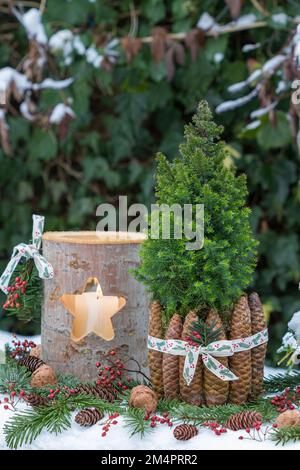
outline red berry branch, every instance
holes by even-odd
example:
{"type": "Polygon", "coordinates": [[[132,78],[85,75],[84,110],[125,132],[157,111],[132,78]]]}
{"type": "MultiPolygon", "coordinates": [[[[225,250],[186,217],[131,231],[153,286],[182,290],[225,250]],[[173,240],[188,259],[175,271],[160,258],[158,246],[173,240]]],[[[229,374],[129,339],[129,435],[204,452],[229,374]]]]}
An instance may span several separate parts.
{"type": "Polygon", "coordinates": [[[215,435],[220,436],[228,431],[227,430],[223,425],[222,425],[215,421],[210,421],[212,422],[205,422],[202,424],[203,426],[208,428],[212,431],[213,431],[215,435]]]}
{"type": "Polygon", "coordinates": [[[21,342],[21,341],[16,338],[12,341],[13,348],[12,346],[11,354],[10,352],[12,358],[18,358],[18,359],[22,358],[30,353],[31,349],[36,347],[36,345],[33,341],[25,339],[25,340],[21,342]]]}
{"type": "Polygon", "coordinates": [[[277,395],[271,399],[271,404],[275,406],[278,412],[281,413],[288,410],[293,410],[300,405],[300,386],[296,386],[295,389],[287,388],[285,389],[283,393],[277,395]]]}
{"type": "Polygon", "coordinates": [[[20,391],[18,395],[17,395],[16,391],[12,390],[9,397],[4,397],[3,401],[4,402],[0,401],[0,405],[3,405],[4,410],[15,411],[16,411],[18,403],[25,397],[25,391],[23,390],[20,391]]]}

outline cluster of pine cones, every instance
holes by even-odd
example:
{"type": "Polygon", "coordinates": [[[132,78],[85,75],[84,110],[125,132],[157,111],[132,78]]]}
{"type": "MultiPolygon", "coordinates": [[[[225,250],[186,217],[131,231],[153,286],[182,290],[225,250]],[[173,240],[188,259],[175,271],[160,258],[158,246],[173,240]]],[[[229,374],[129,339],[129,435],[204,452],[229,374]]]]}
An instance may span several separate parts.
{"type": "MultiPolygon", "coordinates": [[[[265,343],[251,350],[239,352],[230,357],[217,358],[219,362],[230,369],[240,379],[230,382],[221,380],[209,371],[203,364],[200,356],[192,383],[188,387],[183,378],[184,356],[178,356],[149,350],[149,365],[152,384],[158,396],[170,399],[181,397],[185,402],[198,406],[204,404],[208,406],[221,405],[226,403],[241,404],[251,399],[257,398],[262,392],[264,365],[267,344],[265,343]]],[[[239,299],[232,313],[228,335],[217,311],[210,311],[206,319],[206,324],[218,333],[217,340],[236,339],[251,336],[265,329],[266,325],[262,305],[257,292],[248,296],[244,295],[239,299]]],[[[193,326],[198,319],[197,314],[192,310],[186,317],[183,323],[180,314],[175,313],[171,319],[165,335],[165,339],[185,339],[192,335],[193,326]]],[[[149,329],[149,335],[163,339],[162,316],[162,308],[159,302],[155,301],[151,306],[149,329]]]]}

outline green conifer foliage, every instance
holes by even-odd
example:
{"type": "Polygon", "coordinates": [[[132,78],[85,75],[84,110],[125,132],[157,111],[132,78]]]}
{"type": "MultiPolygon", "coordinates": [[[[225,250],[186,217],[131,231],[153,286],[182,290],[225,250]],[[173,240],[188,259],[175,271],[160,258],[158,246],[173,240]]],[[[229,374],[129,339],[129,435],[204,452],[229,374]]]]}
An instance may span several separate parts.
{"type": "Polygon", "coordinates": [[[225,166],[226,150],[225,144],[220,139],[222,128],[216,125],[213,121],[211,112],[206,102],[201,102],[191,124],[186,126],[184,143],[180,147],[180,156],[171,163],[161,153],[157,157],[158,163],[156,189],[157,204],[204,204],[204,227],[205,233],[204,246],[201,250],[190,251],[186,250],[186,238],[165,240],[148,238],[141,248],[141,265],[137,272],[137,278],[147,286],[155,299],[159,300],[166,309],[167,315],[178,311],[184,315],[191,309],[202,309],[214,308],[220,311],[229,309],[251,282],[256,258],[256,242],[253,238],[249,222],[249,210],[245,205],[247,194],[246,175],[236,176],[234,168],[225,166]]]}

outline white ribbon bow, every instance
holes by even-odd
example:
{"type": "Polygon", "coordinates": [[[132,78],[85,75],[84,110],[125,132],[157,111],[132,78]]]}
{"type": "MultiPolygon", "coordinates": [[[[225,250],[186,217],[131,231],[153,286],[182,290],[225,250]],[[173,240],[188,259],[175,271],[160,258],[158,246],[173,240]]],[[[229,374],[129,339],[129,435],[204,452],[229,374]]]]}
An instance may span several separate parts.
{"type": "Polygon", "coordinates": [[[266,329],[249,337],[231,340],[222,340],[213,342],[206,346],[198,346],[192,345],[187,341],[170,339],[166,340],[148,336],[148,348],[164,353],[176,355],[185,356],[185,361],[183,371],[183,377],[188,385],[192,382],[199,357],[201,354],[203,363],[207,369],[223,381],[231,381],[240,379],[235,374],[218,361],[215,357],[228,357],[238,352],[250,350],[268,341],[268,331],[266,329]]]}
{"type": "Polygon", "coordinates": [[[5,270],[0,278],[0,288],[4,293],[8,293],[8,288],[11,277],[15,269],[23,256],[26,260],[32,258],[38,271],[39,277],[43,279],[48,279],[53,278],[54,274],[52,265],[41,255],[39,251],[41,244],[42,236],[44,225],[44,216],[34,215],[33,216],[32,244],[21,243],[14,247],[11,258],[5,270]]]}

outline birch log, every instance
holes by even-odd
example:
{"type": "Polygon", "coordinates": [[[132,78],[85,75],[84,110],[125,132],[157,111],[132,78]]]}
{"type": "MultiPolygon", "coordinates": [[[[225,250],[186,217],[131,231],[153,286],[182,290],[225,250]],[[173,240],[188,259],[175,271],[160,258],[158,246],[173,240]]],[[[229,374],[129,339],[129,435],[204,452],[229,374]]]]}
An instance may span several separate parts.
{"type": "MultiPolygon", "coordinates": [[[[138,361],[142,371],[147,374],[147,339],[149,300],[142,285],[135,280],[129,270],[138,266],[139,262],[138,248],[144,239],[142,234],[122,232],[114,233],[106,232],[48,232],[43,235],[43,254],[52,265],[54,269],[54,278],[44,283],[44,299],[42,317],[42,356],[44,361],[58,371],[63,373],[72,374],[82,379],[95,379],[97,375],[96,362],[100,360],[109,350],[114,349],[122,360],[126,361],[129,357],[138,361]],[[79,291],[90,277],[98,278],[104,295],[113,295],[125,297],[126,301],[125,307],[112,317],[112,321],[115,332],[114,340],[107,341],[92,333],[78,342],[72,341],[71,336],[73,317],[62,305],[60,298],[63,294],[79,291]]],[[[128,368],[137,370],[136,364],[130,363],[128,368]]]]}

